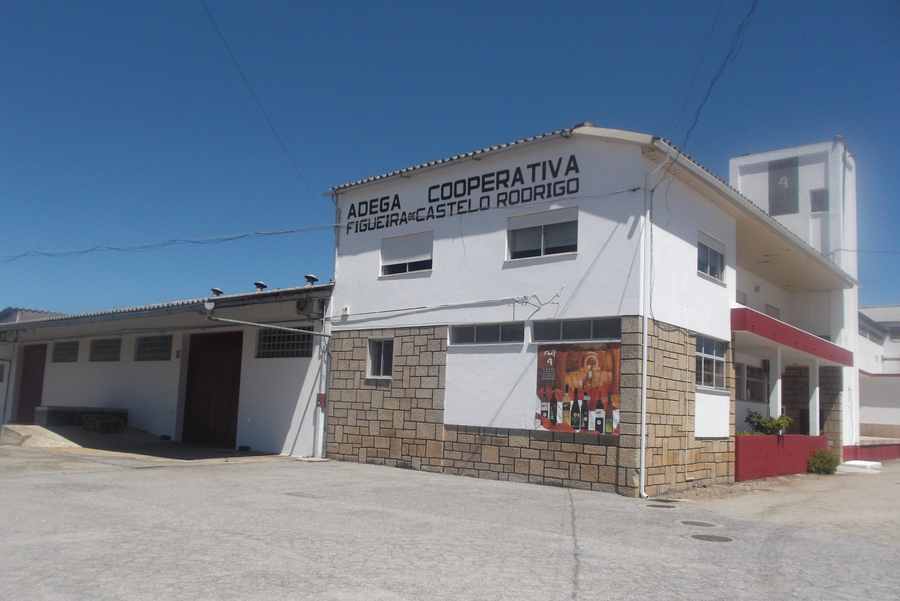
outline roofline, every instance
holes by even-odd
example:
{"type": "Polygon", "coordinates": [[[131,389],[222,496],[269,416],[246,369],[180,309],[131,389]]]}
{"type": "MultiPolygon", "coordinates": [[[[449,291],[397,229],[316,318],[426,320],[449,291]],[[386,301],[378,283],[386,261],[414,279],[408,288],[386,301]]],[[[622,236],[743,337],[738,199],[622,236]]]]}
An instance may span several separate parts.
{"type": "Polygon", "coordinates": [[[832,149],[836,143],[846,144],[842,137],[837,136],[830,141],[825,141],[797,146],[765,150],[765,151],[745,153],[731,158],[728,161],[737,163],[744,162],[768,155],[786,153],[793,156],[800,155],[814,154],[828,151],[832,149]]]}
{"type": "Polygon", "coordinates": [[[858,281],[838,266],[827,259],[819,252],[785,226],[765,212],[748,198],[679,149],[668,140],[661,138],[654,138],[652,146],[660,150],[679,164],[688,168],[691,172],[723,195],[736,208],[749,217],[773,229],[787,241],[801,250],[804,254],[824,267],[840,278],[849,286],[857,285],[858,281]]]}
{"type": "Polygon", "coordinates": [[[484,157],[527,145],[559,138],[568,138],[579,128],[591,125],[588,121],[569,128],[559,129],[515,140],[505,143],[493,145],[439,159],[433,160],[380,174],[351,181],[330,188],[324,195],[333,197],[338,193],[395,178],[409,175],[445,166],[466,160],[478,160],[484,157]]]}
{"type": "Polygon", "coordinates": [[[886,335],[888,333],[887,329],[878,322],[866,315],[862,311],[858,311],[858,315],[859,321],[868,327],[872,329],[877,331],[878,333],[886,335]]]}
{"type": "Polygon", "coordinates": [[[167,302],[135,307],[129,307],[95,312],[67,315],[0,324],[0,331],[6,331],[42,327],[64,326],[98,322],[114,321],[131,318],[164,315],[193,311],[207,302],[213,302],[222,307],[230,307],[251,305],[261,301],[270,301],[283,297],[289,298],[302,296],[311,292],[331,290],[335,284],[330,283],[308,286],[292,287],[255,292],[205,297],[192,299],[183,299],[167,302]]]}

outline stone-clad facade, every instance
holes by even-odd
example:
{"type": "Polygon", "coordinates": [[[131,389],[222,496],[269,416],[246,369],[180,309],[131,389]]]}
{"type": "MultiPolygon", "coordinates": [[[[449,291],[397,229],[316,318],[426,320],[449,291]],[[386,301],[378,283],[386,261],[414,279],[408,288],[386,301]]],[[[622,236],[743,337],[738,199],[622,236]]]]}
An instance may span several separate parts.
{"type": "MultiPolygon", "coordinates": [[[[494,479],[526,482],[614,492],[634,496],[639,492],[641,349],[641,320],[636,317],[623,317],[620,436],[505,429],[444,424],[443,415],[446,374],[447,327],[426,327],[334,332],[327,416],[327,453],[330,458],[494,479]],[[366,379],[368,339],[391,337],[394,341],[393,374],[390,380],[366,379]]],[[[650,496],[700,483],[733,481],[734,451],[734,402],[731,394],[731,437],[719,440],[694,439],[694,337],[683,329],[653,323],[648,371],[647,490],[650,496]]],[[[729,350],[728,385],[732,390],[734,382],[729,350]]]]}

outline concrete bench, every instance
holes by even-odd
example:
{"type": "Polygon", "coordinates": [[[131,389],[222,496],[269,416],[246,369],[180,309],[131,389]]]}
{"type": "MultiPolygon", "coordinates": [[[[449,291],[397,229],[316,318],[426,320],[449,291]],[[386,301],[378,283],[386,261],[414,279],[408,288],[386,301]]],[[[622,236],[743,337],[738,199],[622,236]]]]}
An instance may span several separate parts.
{"type": "Polygon", "coordinates": [[[55,406],[41,406],[35,407],[35,423],[44,427],[63,426],[81,426],[88,430],[106,433],[123,431],[128,425],[128,411],[124,409],[87,407],[55,406]]]}

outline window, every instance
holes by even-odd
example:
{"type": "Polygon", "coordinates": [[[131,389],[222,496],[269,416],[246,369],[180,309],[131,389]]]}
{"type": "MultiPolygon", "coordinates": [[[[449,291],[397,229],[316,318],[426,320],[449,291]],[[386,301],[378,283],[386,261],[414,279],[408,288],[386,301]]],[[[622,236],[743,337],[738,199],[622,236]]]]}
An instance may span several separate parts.
{"type": "Polygon", "coordinates": [[[312,357],[312,335],[304,333],[260,328],[258,332],[256,358],[281,358],[312,357]]]}
{"type": "Polygon", "coordinates": [[[779,307],[769,304],[765,304],[765,313],[770,316],[776,319],[781,319],[781,311],[779,307]]]}
{"type": "Polygon", "coordinates": [[[621,320],[617,318],[610,318],[606,319],[558,320],[535,321],[533,325],[533,339],[540,342],[549,341],[590,340],[617,340],[621,338],[621,320]]]}
{"type": "Polygon", "coordinates": [[[759,367],[747,366],[746,371],[745,400],[760,403],[765,402],[766,398],[766,376],[764,370],[759,367]]]}
{"type": "Polygon", "coordinates": [[[895,342],[900,341],[900,327],[889,327],[889,334],[890,340],[895,342]]]}
{"type": "Polygon", "coordinates": [[[769,184],[769,195],[770,215],[775,216],[780,215],[795,214],[799,213],[798,172],[798,158],[770,162],[768,166],[769,184]]]}
{"type": "Polygon", "coordinates": [[[432,269],[433,232],[424,232],[415,234],[382,239],[381,260],[381,276],[395,275],[413,272],[427,271],[432,269]]]}
{"type": "Polygon", "coordinates": [[[700,233],[698,237],[698,241],[697,245],[698,251],[697,268],[698,272],[720,281],[724,280],[724,245],[710,237],[700,233]]]}
{"type": "Polygon", "coordinates": [[[79,341],[71,341],[57,342],[53,344],[52,361],[54,363],[61,363],[78,362],[79,341]]]}
{"type": "Polygon", "coordinates": [[[695,383],[700,386],[723,389],[725,388],[725,357],[726,343],[702,336],[698,336],[696,340],[696,368],[695,383]]]}
{"type": "Polygon", "coordinates": [[[827,189],[815,189],[810,191],[810,200],[811,212],[827,212],[829,209],[829,198],[827,189]]]}
{"type": "Polygon", "coordinates": [[[90,354],[89,358],[91,362],[116,362],[120,360],[121,346],[121,338],[112,338],[110,339],[96,339],[91,341],[90,346],[90,354]]]}
{"type": "Polygon", "coordinates": [[[510,218],[508,238],[509,258],[511,260],[574,252],[577,251],[578,232],[577,209],[563,209],[541,213],[519,216],[510,218]]]}
{"type": "Polygon", "coordinates": [[[136,341],[135,354],[135,361],[170,361],[172,353],[172,335],[161,335],[159,336],[152,336],[138,337],[136,341]]]}
{"type": "Polygon", "coordinates": [[[369,378],[392,378],[393,349],[393,339],[382,339],[380,340],[369,340],[369,378]]]}
{"type": "Polygon", "coordinates": [[[510,323],[465,325],[452,326],[450,330],[450,343],[454,345],[469,344],[514,343],[524,341],[524,322],[512,322],[510,323]]]}

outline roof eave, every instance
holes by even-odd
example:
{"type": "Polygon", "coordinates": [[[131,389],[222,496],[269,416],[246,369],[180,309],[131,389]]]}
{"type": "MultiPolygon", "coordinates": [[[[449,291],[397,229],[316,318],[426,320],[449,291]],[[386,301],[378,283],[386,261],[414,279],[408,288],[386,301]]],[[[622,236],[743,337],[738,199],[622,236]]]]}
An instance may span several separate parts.
{"type": "Polygon", "coordinates": [[[721,193],[735,207],[751,218],[767,226],[776,232],[787,242],[797,248],[807,256],[839,278],[848,287],[856,286],[858,281],[835,264],[829,261],[820,253],[778,221],[764,212],[748,198],[709,171],[663,138],[654,138],[652,145],[676,161],[682,166],[686,166],[691,173],[721,193]]]}

